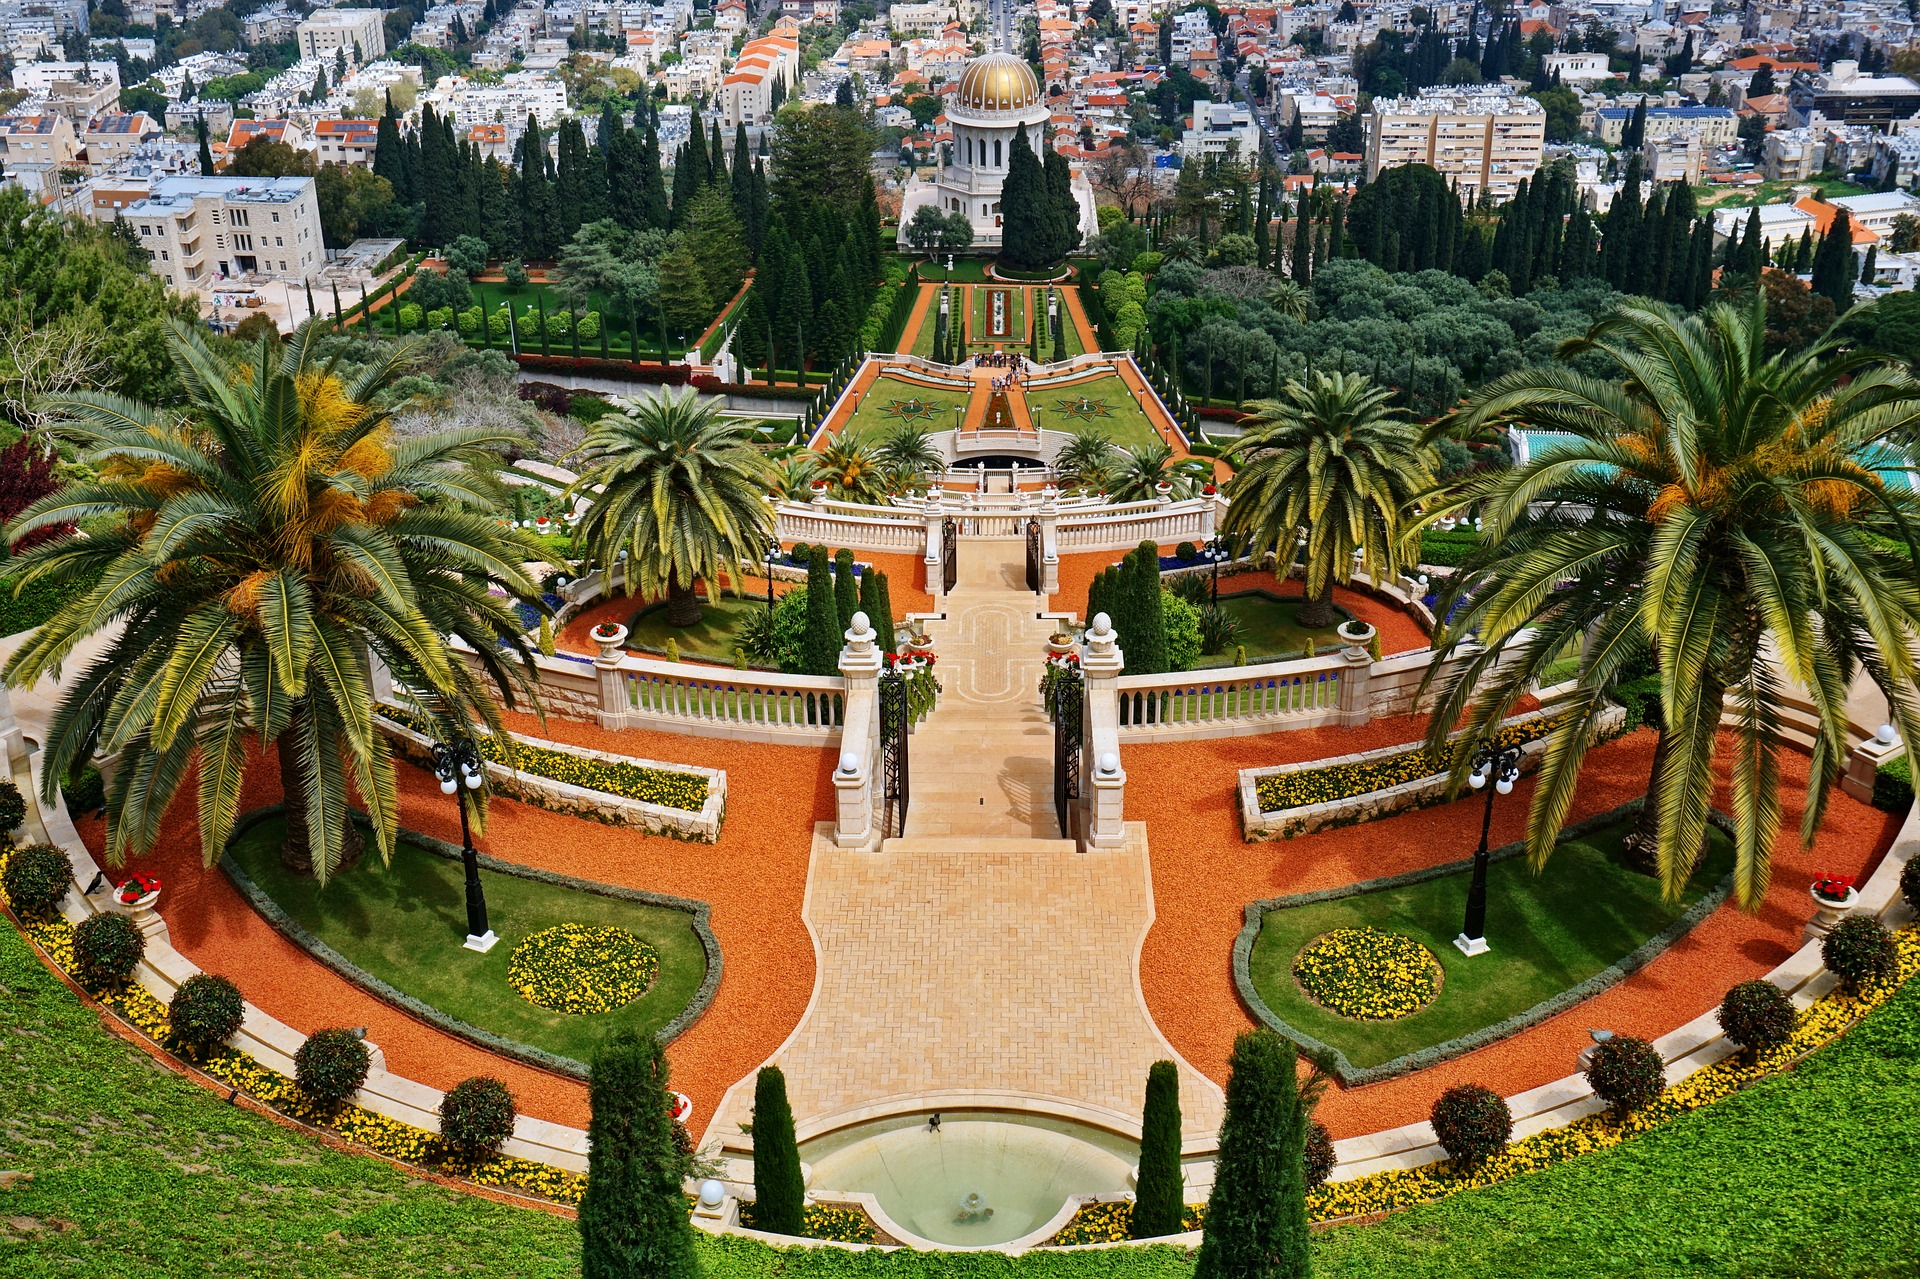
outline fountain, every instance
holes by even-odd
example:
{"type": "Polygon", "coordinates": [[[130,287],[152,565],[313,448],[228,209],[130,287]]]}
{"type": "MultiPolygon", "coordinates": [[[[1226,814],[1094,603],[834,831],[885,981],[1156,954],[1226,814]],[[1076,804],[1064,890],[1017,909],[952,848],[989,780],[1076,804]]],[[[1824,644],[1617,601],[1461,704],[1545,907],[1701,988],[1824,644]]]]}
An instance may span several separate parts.
{"type": "Polygon", "coordinates": [[[955,1218],[955,1225],[967,1226],[977,1224],[990,1220],[994,1214],[994,1209],[986,1205],[982,1196],[977,1192],[970,1192],[964,1197],[960,1211],[955,1218]]]}

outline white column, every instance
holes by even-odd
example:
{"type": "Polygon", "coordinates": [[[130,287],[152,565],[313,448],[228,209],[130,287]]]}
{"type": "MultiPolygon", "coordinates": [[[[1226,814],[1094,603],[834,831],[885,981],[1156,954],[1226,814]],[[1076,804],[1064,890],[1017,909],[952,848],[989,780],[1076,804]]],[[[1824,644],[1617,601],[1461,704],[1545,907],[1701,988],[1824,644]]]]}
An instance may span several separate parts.
{"type": "Polygon", "coordinates": [[[630,706],[623,675],[619,668],[624,656],[623,645],[629,631],[626,627],[615,624],[611,627],[612,638],[603,640],[596,635],[592,639],[600,651],[594,659],[598,686],[598,722],[602,728],[622,728],[630,706]]]}
{"type": "Polygon", "coordinates": [[[938,597],[942,592],[943,579],[942,568],[942,530],[943,516],[937,501],[929,507],[924,517],[925,547],[923,558],[928,593],[938,597]]]}
{"type": "Polygon", "coordinates": [[[1347,664],[1340,672],[1340,686],[1338,691],[1339,721],[1343,727],[1357,727],[1369,723],[1371,716],[1369,686],[1373,661],[1369,645],[1375,634],[1374,627],[1357,620],[1342,625],[1338,632],[1346,642],[1341,654],[1347,664]]]}
{"type": "Polygon", "coordinates": [[[1082,775],[1092,782],[1088,798],[1087,845],[1097,848],[1115,848],[1124,845],[1124,802],[1125,774],[1120,765],[1118,730],[1118,680],[1125,663],[1108,615],[1096,614],[1087,635],[1081,667],[1085,678],[1082,775]]]}
{"type": "Polygon", "coordinates": [[[877,833],[874,820],[873,783],[879,728],[877,683],[882,661],[867,614],[855,612],[838,665],[845,681],[844,708],[840,757],[833,776],[836,793],[835,843],[841,847],[868,847],[877,833]]]}

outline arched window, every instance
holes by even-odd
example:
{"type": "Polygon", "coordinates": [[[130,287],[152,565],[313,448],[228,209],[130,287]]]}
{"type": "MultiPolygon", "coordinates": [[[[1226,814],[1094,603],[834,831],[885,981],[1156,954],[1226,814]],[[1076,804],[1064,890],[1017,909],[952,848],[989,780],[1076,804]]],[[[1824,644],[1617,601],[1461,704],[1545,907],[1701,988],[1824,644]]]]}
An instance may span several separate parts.
{"type": "Polygon", "coordinates": [[[1002,143],[997,137],[994,141],[994,157],[993,164],[996,169],[1002,166],[1002,143]]]}

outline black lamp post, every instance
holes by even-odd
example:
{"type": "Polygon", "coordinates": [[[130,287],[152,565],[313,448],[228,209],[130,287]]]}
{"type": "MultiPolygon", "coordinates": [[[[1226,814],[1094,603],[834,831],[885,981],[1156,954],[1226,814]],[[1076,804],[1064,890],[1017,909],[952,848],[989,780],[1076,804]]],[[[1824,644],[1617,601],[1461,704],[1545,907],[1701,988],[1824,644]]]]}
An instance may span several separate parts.
{"type": "Polygon", "coordinates": [[[1201,556],[1212,565],[1211,604],[1217,607],[1218,602],[1219,565],[1232,557],[1223,537],[1216,535],[1201,549],[1201,556]]]}
{"type": "Polygon", "coordinates": [[[768,569],[767,608],[769,618],[771,618],[774,607],[774,568],[785,556],[778,539],[770,539],[763,556],[768,569]]]}
{"type": "Polygon", "coordinates": [[[1483,745],[1477,747],[1472,757],[1473,770],[1467,780],[1475,790],[1486,789],[1486,799],[1481,836],[1474,860],[1473,873],[1462,932],[1454,943],[1465,955],[1472,956],[1487,952],[1489,948],[1484,936],[1485,926],[1490,826],[1495,794],[1509,794],[1519,776],[1520,747],[1483,745]],[[1489,790],[1486,785],[1491,778],[1493,785],[1489,790]]]}
{"type": "Polygon", "coordinates": [[[433,765],[442,793],[455,796],[460,811],[468,929],[465,948],[486,954],[498,940],[489,925],[477,861],[477,852],[472,842],[465,791],[479,789],[484,780],[484,765],[473,742],[463,737],[447,743],[436,742],[432,745],[433,765]]]}

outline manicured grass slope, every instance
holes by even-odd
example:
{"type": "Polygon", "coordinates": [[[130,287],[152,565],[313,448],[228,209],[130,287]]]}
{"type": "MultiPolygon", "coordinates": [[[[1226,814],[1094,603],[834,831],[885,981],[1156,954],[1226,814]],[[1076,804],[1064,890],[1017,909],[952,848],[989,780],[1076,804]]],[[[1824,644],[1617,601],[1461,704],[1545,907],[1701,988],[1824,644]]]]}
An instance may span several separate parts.
{"type": "MultiPolygon", "coordinates": [[[[234,1279],[330,1279],[481,1274],[550,1279],[579,1274],[577,1231],[571,1222],[475,1199],[409,1178],[374,1160],[333,1152],[160,1070],[113,1036],[42,968],[21,936],[0,927],[0,1069],[9,1085],[0,1131],[0,1168],[33,1171],[35,1179],[0,1194],[0,1269],[12,1279],[200,1275],[234,1279]]],[[[1920,1226],[1920,1183],[1910,1172],[1920,1158],[1920,982],[1803,1066],[1717,1106],[1689,1114],[1625,1146],[1391,1217],[1377,1226],[1340,1228],[1315,1235],[1316,1273],[1361,1279],[1449,1279],[1462,1273],[1513,1276],[1888,1275],[1911,1273],[1911,1241],[1920,1226]]],[[[712,1279],[837,1279],[854,1276],[1158,1279],[1191,1273],[1172,1249],[1006,1257],[779,1252],[747,1241],[700,1239],[700,1251],[712,1279]]]]}
{"type": "MultiPolygon", "coordinates": [[[[1307,639],[1312,638],[1318,653],[1326,653],[1339,644],[1337,625],[1314,629],[1301,628],[1295,619],[1302,602],[1296,597],[1283,598],[1265,592],[1227,593],[1224,589],[1219,601],[1224,610],[1241,625],[1236,644],[1245,648],[1248,663],[1289,659],[1303,656],[1307,639]]],[[[1222,653],[1201,657],[1195,665],[1200,668],[1232,665],[1236,659],[1232,646],[1222,653]]],[[[1345,620],[1346,615],[1343,609],[1339,620],[1345,620]]]]}
{"type": "MultiPolygon", "coordinates": [[[[1355,1066],[1371,1066],[1496,1024],[1591,977],[1665,927],[1716,884],[1731,866],[1731,843],[1716,829],[1708,856],[1678,904],[1662,901],[1658,881],[1630,870],[1621,860],[1620,843],[1630,827],[1625,824],[1559,845],[1542,873],[1535,876],[1521,857],[1498,862],[1489,869],[1487,931],[1492,952],[1469,959],[1451,944],[1461,927],[1471,875],[1465,871],[1441,878],[1267,913],[1249,963],[1255,988],[1279,1018],[1342,1051],[1355,1066]],[[1442,991],[1424,1010],[1394,1021],[1364,1022],[1346,1019],[1311,1001],[1299,990],[1291,971],[1295,956],[1311,939],[1334,929],[1368,926],[1404,933],[1428,947],[1446,971],[1442,991]]],[[[1478,815],[1478,799],[1460,801],[1478,815]]]]}
{"type": "MultiPolygon", "coordinates": [[[[763,593],[759,599],[727,596],[701,602],[701,620],[687,628],[667,625],[665,603],[644,606],[627,623],[630,629],[626,647],[662,651],[670,638],[674,641],[681,655],[731,664],[741,626],[748,617],[767,608],[763,593]]],[[[757,583],[764,593],[765,579],[757,583]]]]}
{"type": "Polygon", "coordinates": [[[267,895],[303,926],[361,968],[407,994],[477,1028],[584,1062],[602,1037],[615,1026],[629,1026],[644,1035],[661,1029],[685,1008],[705,976],[705,955],[687,912],[650,906],[485,870],[481,874],[491,925],[501,941],[485,956],[463,949],[466,928],[464,872],[460,863],[402,842],[387,867],[371,849],[359,864],[321,888],[314,881],[285,872],[278,857],[278,820],[256,825],[232,846],[234,857],[267,895]],[[602,1014],[570,1016],[526,1002],[507,982],[512,949],[533,932],[566,923],[626,928],[652,945],[660,957],[660,974],[647,993],[623,1008],[602,1014]]]}
{"type": "Polygon", "coordinates": [[[954,408],[960,408],[963,418],[970,396],[967,390],[934,387],[884,375],[877,378],[868,390],[861,393],[857,409],[841,431],[877,445],[909,422],[887,411],[891,402],[916,400],[935,408],[931,419],[924,416],[913,419],[911,424],[929,432],[950,431],[955,428],[954,408]]]}

